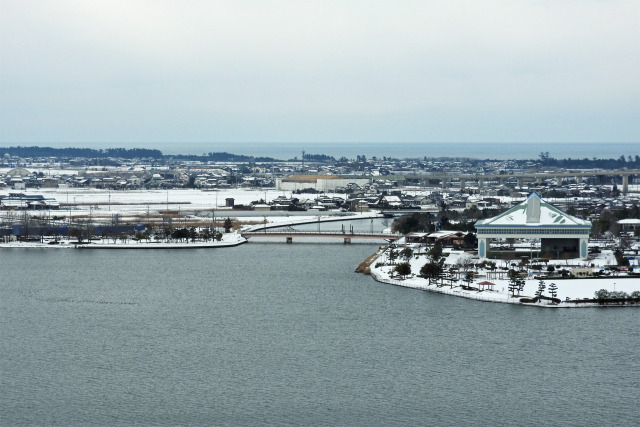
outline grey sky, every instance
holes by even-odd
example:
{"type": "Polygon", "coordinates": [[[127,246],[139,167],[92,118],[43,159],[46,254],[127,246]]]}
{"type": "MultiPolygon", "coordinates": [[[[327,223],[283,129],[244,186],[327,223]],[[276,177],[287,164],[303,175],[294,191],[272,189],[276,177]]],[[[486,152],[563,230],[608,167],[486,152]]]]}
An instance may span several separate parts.
{"type": "Polygon", "coordinates": [[[86,142],[219,141],[406,141],[559,141],[640,141],[640,1],[634,0],[429,1],[353,1],[273,0],[269,1],[67,0],[0,0],[0,143],[86,142]]]}

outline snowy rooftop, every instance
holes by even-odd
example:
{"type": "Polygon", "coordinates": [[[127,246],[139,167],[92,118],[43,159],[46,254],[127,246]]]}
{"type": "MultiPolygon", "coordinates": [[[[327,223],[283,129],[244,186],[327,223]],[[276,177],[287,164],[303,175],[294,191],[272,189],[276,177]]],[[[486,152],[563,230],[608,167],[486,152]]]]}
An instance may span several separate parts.
{"type": "Polygon", "coordinates": [[[623,219],[618,221],[618,224],[623,225],[640,225],[640,219],[636,219],[633,218],[629,219],[623,219]]]}
{"type": "Polygon", "coordinates": [[[526,200],[503,213],[494,217],[477,221],[475,226],[557,226],[561,227],[570,226],[591,226],[591,222],[566,214],[555,207],[544,201],[540,197],[537,193],[532,192],[526,200]]]}
{"type": "Polygon", "coordinates": [[[448,237],[454,235],[461,234],[465,234],[465,233],[458,231],[443,230],[435,232],[429,234],[428,237],[433,238],[441,238],[448,237]]]}

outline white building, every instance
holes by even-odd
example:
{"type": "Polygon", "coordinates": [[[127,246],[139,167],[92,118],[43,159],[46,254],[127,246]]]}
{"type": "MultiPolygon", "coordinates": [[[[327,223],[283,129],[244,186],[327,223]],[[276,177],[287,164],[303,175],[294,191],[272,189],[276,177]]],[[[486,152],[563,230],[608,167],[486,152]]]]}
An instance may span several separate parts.
{"type": "Polygon", "coordinates": [[[336,188],[343,187],[347,187],[348,184],[355,184],[361,187],[369,183],[369,178],[345,178],[333,175],[295,175],[285,178],[276,178],[276,190],[291,191],[302,190],[311,188],[317,191],[326,192],[333,192],[336,188]]]}
{"type": "Polygon", "coordinates": [[[559,258],[561,253],[570,256],[574,254],[586,259],[588,253],[587,246],[591,226],[591,222],[567,214],[542,200],[538,194],[533,191],[525,201],[497,216],[477,221],[475,225],[478,239],[478,255],[485,258],[489,250],[488,244],[491,239],[504,238],[527,239],[541,239],[541,253],[549,253],[559,258]]]}

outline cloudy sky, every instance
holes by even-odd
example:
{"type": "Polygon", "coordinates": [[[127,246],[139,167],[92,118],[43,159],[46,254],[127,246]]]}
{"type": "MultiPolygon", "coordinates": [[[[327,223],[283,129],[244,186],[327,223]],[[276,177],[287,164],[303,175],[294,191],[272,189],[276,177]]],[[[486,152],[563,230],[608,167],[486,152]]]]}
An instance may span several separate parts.
{"type": "Polygon", "coordinates": [[[384,141],[421,142],[532,142],[636,142],[640,140],[640,8],[639,0],[441,0],[340,0],[201,1],[197,0],[0,0],[0,140],[1,144],[63,142],[77,143],[194,142],[363,142],[384,141]]]}

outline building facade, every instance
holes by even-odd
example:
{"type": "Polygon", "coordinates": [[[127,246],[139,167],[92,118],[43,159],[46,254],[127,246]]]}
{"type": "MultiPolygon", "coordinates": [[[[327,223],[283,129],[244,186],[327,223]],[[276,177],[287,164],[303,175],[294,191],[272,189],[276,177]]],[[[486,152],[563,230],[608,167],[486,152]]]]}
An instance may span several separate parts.
{"type": "Polygon", "coordinates": [[[541,239],[541,253],[547,253],[556,258],[573,256],[585,259],[589,253],[587,247],[591,226],[591,222],[567,214],[541,199],[537,193],[532,192],[525,201],[497,216],[477,221],[475,225],[478,239],[478,255],[483,258],[488,256],[490,240],[511,238],[516,239],[541,239]]]}
{"type": "Polygon", "coordinates": [[[285,178],[276,178],[276,189],[284,191],[292,191],[308,189],[312,189],[321,192],[331,192],[341,187],[346,187],[350,184],[356,184],[362,187],[371,181],[367,178],[346,178],[338,176],[328,175],[296,175],[285,178]]]}

